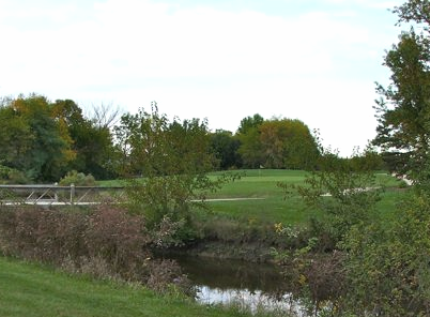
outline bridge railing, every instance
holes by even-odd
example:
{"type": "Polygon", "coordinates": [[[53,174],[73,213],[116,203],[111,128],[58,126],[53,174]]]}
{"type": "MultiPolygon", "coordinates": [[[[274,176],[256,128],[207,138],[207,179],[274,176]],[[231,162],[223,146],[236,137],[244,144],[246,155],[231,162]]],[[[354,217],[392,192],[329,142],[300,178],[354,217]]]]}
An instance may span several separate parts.
{"type": "Polygon", "coordinates": [[[125,187],[119,186],[102,187],[98,186],[77,186],[73,185],[67,186],[63,186],[55,184],[49,185],[41,185],[0,185],[0,203],[6,204],[4,203],[49,204],[68,204],[70,205],[88,203],[95,203],[99,202],[104,198],[115,196],[120,197],[124,195],[125,191],[125,187]]]}

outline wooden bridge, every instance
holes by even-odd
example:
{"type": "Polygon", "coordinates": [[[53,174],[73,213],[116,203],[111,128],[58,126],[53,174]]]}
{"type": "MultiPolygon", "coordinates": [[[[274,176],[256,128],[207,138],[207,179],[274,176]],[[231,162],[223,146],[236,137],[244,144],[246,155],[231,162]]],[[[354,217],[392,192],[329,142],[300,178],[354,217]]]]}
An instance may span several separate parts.
{"type": "Polygon", "coordinates": [[[115,186],[110,187],[88,186],[77,186],[73,185],[67,186],[60,186],[56,184],[50,185],[0,185],[0,205],[14,205],[25,204],[47,206],[87,205],[99,204],[104,199],[115,197],[122,197],[125,191],[125,187],[115,186]]]}

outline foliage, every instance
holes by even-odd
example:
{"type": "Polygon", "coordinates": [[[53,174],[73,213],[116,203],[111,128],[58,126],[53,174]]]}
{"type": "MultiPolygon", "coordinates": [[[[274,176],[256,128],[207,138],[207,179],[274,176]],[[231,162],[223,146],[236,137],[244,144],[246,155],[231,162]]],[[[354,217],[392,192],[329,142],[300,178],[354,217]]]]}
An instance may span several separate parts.
{"type": "Polygon", "coordinates": [[[393,11],[399,15],[399,23],[410,22],[419,26],[423,31],[417,35],[412,27],[409,32],[400,34],[399,41],[388,53],[385,60],[392,73],[390,86],[386,89],[378,87],[382,97],[377,107],[379,122],[378,135],[374,142],[382,146],[386,158],[390,159],[391,168],[401,174],[405,174],[417,184],[398,205],[395,222],[390,224],[379,222],[362,227],[355,227],[345,236],[343,248],[348,251],[348,259],[346,265],[349,288],[345,302],[352,311],[360,315],[369,312],[378,316],[428,316],[430,312],[430,272],[429,268],[430,258],[430,215],[429,138],[430,134],[429,125],[430,106],[428,96],[430,85],[430,44],[428,37],[430,30],[430,19],[429,2],[422,0],[410,0],[393,11]]]}
{"type": "Polygon", "coordinates": [[[428,156],[429,152],[430,127],[428,123],[430,118],[430,105],[428,97],[428,92],[430,88],[430,71],[429,67],[430,57],[430,43],[428,39],[430,32],[430,13],[428,9],[428,1],[418,0],[410,0],[393,11],[399,15],[399,23],[411,22],[419,27],[422,31],[417,34],[412,26],[409,32],[403,32],[399,37],[399,42],[390,49],[385,58],[385,64],[392,72],[390,85],[385,89],[381,84],[376,87],[381,97],[376,106],[379,124],[374,144],[381,146],[387,163],[391,169],[399,174],[407,174],[412,179],[417,180],[421,166],[428,156]]]}
{"type": "Polygon", "coordinates": [[[174,227],[178,228],[176,235],[183,235],[179,240],[185,239],[189,234],[188,230],[189,215],[191,211],[191,205],[202,207],[201,201],[205,199],[207,193],[218,189],[228,178],[219,176],[215,181],[206,175],[214,169],[215,159],[209,150],[210,140],[206,122],[201,122],[197,119],[170,122],[166,116],[159,113],[156,104],[154,103],[150,114],[141,109],[136,115],[125,114],[121,120],[121,126],[117,131],[127,146],[127,171],[129,175],[139,175],[144,177],[143,182],[131,180],[128,192],[131,203],[129,207],[132,212],[144,214],[147,221],[147,226],[157,232],[161,225],[170,223],[169,230],[174,227]]]}
{"type": "Polygon", "coordinates": [[[247,134],[247,133],[261,125],[265,120],[264,119],[261,115],[257,113],[252,116],[245,117],[245,118],[241,120],[240,125],[238,129],[237,134],[247,134]]]}
{"type": "Polygon", "coordinates": [[[316,161],[319,155],[317,144],[314,138],[311,134],[308,127],[302,122],[298,120],[284,119],[274,119],[272,120],[263,122],[259,127],[263,161],[262,162],[263,166],[267,168],[309,169],[314,169],[316,166],[316,161]]]}
{"type": "Polygon", "coordinates": [[[348,283],[353,286],[348,290],[348,306],[353,308],[357,312],[370,311],[383,316],[427,316],[430,310],[429,296],[430,284],[429,264],[430,254],[430,233],[429,229],[430,217],[430,198],[428,192],[411,192],[409,196],[402,201],[397,211],[398,219],[391,225],[376,223],[363,228],[354,228],[345,240],[345,247],[348,251],[347,269],[348,275],[348,283]]]}
{"type": "Polygon", "coordinates": [[[93,268],[93,272],[107,276],[118,276],[127,280],[141,273],[143,261],[150,253],[143,247],[149,244],[149,236],[144,233],[144,223],[140,217],[129,215],[124,211],[109,205],[99,205],[96,210],[88,213],[80,211],[53,211],[21,207],[14,210],[4,209],[0,214],[0,249],[3,254],[41,261],[58,265],[72,267],[77,271],[81,271],[97,262],[96,268],[103,268],[103,272],[98,271],[93,268]]]}
{"type": "Polygon", "coordinates": [[[325,151],[318,161],[319,170],[311,172],[305,182],[307,186],[297,186],[281,183],[280,186],[285,189],[288,195],[298,192],[303,198],[308,207],[317,211],[319,216],[310,218],[309,228],[319,240],[318,247],[322,250],[334,250],[338,242],[342,240],[353,226],[364,226],[377,218],[375,211],[376,204],[380,199],[382,188],[377,186],[373,165],[370,161],[367,165],[365,157],[374,157],[369,154],[365,155],[355,154],[348,160],[339,158],[337,153],[325,151]]]}
{"type": "Polygon", "coordinates": [[[222,170],[233,169],[242,167],[242,161],[238,151],[240,144],[240,142],[238,138],[232,135],[230,131],[221,130],[217,130],[211,134],[211,144],[210,146],[216,158],[219,162],[219,168],[222,170]]]}
{"type": "Polygon", "coordinates": [[[29,182],[29,180],[25,177],[24,173],[21,172],[15,169],[0,165],[0,184],[25,184],[29,182]]]}
{"type": "Polygon", "coordinates": [[[77,186],[93,186],[95,185],[95,181],[94,177],[90,174],[86,175],[83,173],[79,173],[75,170],[72,170],[65,175],[65,177],[60,180],[59,184],[65,186],[67,186],[73,184],[77,186]]]}
{"type": "Polygon", "coordinates": [[[115,169],[115,163],[117,155],[116,150],[113,144],[113,137],[109,127],[110,121],[115,119],[115,115],[110,116],[106,113],[110,111],[105,107],[98,108],[96,117],[101,121],[89,120],[83,116],[82,111],[74,101],[66,99],[67,100],[57,100],[52,105],[54,116],[57,119],[63,130],[67,131],[71,140],[72,149],[75,154],[75,158],[68,164],[67,169],[72,169],[79,170],[87,174],[91,173],[98,179],[104,179],[116,176],[115,169]]]}
{"type": "Polygon", "coordinates": [[[259,168],[262,163],[262,153],[261,147],[259,126],[265,121],[259,114],[256,114],[252,117],[247,117],[242,120],[239,128],[236,134],[240,142],[240,146],[238,152],[241,156],[244,166],[248,168],[259,168]]]}
{"type": "Polygon", "coordinates": [[[91,173],[100,179],[114,176],[115,161],[116,155],[111,133],[108,127],[100,126],[93,122],[84,118],[78,105],[72,100],[58,100],[51,102],[45,97],[34,94],[27,96],[22,95],[15,99],[4,99],[0,108],[0,120],[2,124],[0,128],[0,146],[2,150],[0,154],[0,160],[3,165],[16,169],[24,173],[27,178],[40,182],[53,181],[57,180],[68,171],[72,169],[80,170],[86,173],[91,173]]]}
{"type": "MultiPolygon", "coordinates": [[[[345,305],[346,300],[350,300],[349,292],[357,287],[349,279],[351,272],[347,269],[348,257],[350,250],[349,241],[357,235],[379,221],[376,211],[376,204],[379,200],[383,189],[376,187],[373,159],[375,155],[355,153],[350,159],[339,158],[338,154],[321,148],[322,154],[318,162],[319,170],[309,173],[304,185],[278,184],[287,192],[287,197],[293,197],[299,193],[309,208],[316,210],[317,215],[310,218],[305,236],[309,237],[307,243],[297,248],[277,253],[277,257],[284,267],[285,273],[292,282],[292,286],[300,296],[308,296],[314,308],[321,309],[321,314],[330,312],[331,315],[341,316],[349,306],[345,305]],[[332,304],[327,307],[327,300],[332,304]]],[[[280,235],[291,235],[291,230],[284,230],[282,226],[276,228],[280,235]]]]}
{"type": "Polygon", "coordinates": [[[242,120],[242,125],[238,132],[237,136],[240,141],[240,146],[238,150],[242,157],[243,162],[246,167],[253,168],[258,168],[263,167],[268,168],[311,169],[315,168],[316,161],[319,155],[316,141],[305,124],[299,120],[283,119],[264,120],[256,114],[254,118],[248,117],[242,120]]]}
{"type": "Polygon", "coordinates": [[[61,127],[58,122],[52,117],[51,108],[46,98],[38,95],[31,95],[26,98],[22,96],[14,100],[9,100],[0,110],[0,120],[2,123],[0,130],[0,146],[2,150],[0,154],[0,160],[2,160],[4,165],[23,171],[28,178],[39,180],[51,180],[58,179],[64,166],[73,158],[73,153],[70,152],[70,139],[61,134],[61,127]]]}

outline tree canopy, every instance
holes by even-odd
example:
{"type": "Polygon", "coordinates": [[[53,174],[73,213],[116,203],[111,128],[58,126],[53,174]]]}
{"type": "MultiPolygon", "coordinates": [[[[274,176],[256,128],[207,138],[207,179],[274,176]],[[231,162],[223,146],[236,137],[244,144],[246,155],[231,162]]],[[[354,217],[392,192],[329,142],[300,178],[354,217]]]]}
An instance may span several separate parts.
{"type": "Polygon", "coordinates": [[[399,15],[399,23],[412,22],[418,25],[421,30],[418,34],[412,26],[408,32],[402,32],[397,43],[388,51],[385,57],[385,65],[391,70],[390,83],[387,88],[379,84],[376,89],[380,95],[376,107],[378,123],[377,134],[373,144],[380,146],[390,169],[400,174],[408,173],[410,178],[417,179],[422,169],[422,163],[428,160],[429,150],[430,124],[430,101],[429,97],[430,85],[430,43],[429,39],[430,31],[430,14],[428,1],[416,0],[407,2],[393,11],[399,15]]]}
{"type": "Polygon", "coordinates": [[[252,117],[248,117],[242,120],[237,136],[241,143],[238,152],[241,154],[244,166],[251,168],[260,168],[258,167],[273,168],[306,169],[314,167],[319,154],[317,144],[308,127],[302,121],[284,118],[280,119],[275,118],[270,120],[265,120],[257,114],[252,117]]]}
{"type": "Polygon", "coordinates": [[[58,100],[51,102],[44,96],[32,94],[26,97],[22,95],[15,99],[4,99],[0,108],[0,146],[2,150],[0,154],[0,164],[24,172],[29,179],[40,182],[57,181],[72,169],[78,169],[83,172],[92,174],[98,178],[105,178],[112,175],[108,170],[109,155],[113,151],[112,136],[108,128],[98,126],[93,122],[84,118],[81,108],[72,100],[58,100]]]}
{"type": "Polygon", "coordinates": [[[172,121],[157,111],[149,113],[141,109],[137,114],[126,113],[121,117],[121,121],[117,122],[118,108],[111,110],[106,105],[96,109],[92,118],[85,117],[82,108],[71,99],[59,99],[52,102],[42,95],[32,94],[27,96],[21,95],[16,98],[5,98],[0,101],[0,145],[2,149],[0,156],[0,166],[23,173],[24,178],[34,182],[51,182],[58,181],[72,170],[93,176],[97,179],[115,178],[119,175],[127,176],[150,175],[154,173],[185,173],[193,165],[182,164],[186,160],[194,164],[193,174],[198,167],[205,171],[216,169],[225,170],[239,168],[276,168],[307,169],[315,166],[315,158],[319,155],[315,140],[306,125],[302,121],[283,118],[266,120],[259,113],[242,119],[236,133],[224,130],[209,131],[208,121],[195,119],[181,121],[177,119],[172,121]],[[207,154],[211,154],[211,162],[206,161],[207,154]],[[170,163],[176,159],[175,165],[170,163]],[[157,156],[157,162],[152,161],[157,156]]]}

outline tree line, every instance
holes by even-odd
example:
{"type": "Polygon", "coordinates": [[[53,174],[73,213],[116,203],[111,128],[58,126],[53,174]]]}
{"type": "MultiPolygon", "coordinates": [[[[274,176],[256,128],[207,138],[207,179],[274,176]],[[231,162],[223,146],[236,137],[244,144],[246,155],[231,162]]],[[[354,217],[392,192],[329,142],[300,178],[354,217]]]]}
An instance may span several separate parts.
{"type": "MultiPolygon", "coordinates": [[[[144,176],[144,166],[148,160],[157,158],[162,165],[163,158],[180,155],[189,161],[197,159],[196,164],[205,165],[206,170],[249,168],[311,169],[315,167],[320,154],[316,140],[307,125],[300,120],[283,118],[265,119],[259,114],[243,118],[236,133],[224,130],[209,131],[207,120],[196,119],[182,120],[176,118],[170,122],[165,115],[159,115],[156,103],[152,105],[151,111],[139,110],[137,114],[125,113],[118,119],[120,113],[105,106],[96,107],[91,118],[85,116],[81,107],[71,99],[62,99],[51,101],[46,97],[38,94],[1,99],[0,108],[0,177],[20,182],[32,181],[43,182],[57,181],[70,171],[74,170],[87,174],[91,174],[97,179],[107,179],[126,176],[144,176]],[[155,124],[162,125],[163,134],[151,135],[156,129],[155,124]],[[154,115],[162,120],[154,120],[154,115]]],[[[185,163],[183,168],[178,167],[176,173],[184,172],[185,163]]]]}

